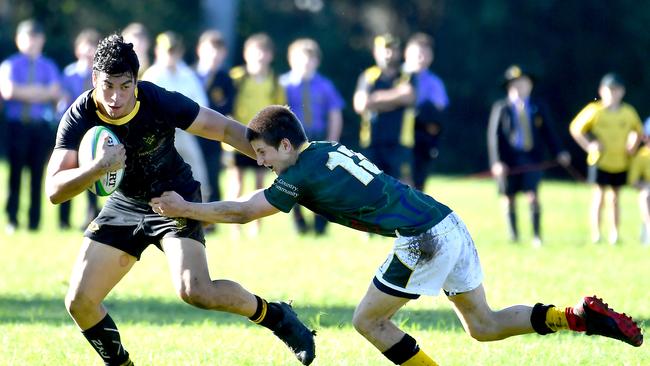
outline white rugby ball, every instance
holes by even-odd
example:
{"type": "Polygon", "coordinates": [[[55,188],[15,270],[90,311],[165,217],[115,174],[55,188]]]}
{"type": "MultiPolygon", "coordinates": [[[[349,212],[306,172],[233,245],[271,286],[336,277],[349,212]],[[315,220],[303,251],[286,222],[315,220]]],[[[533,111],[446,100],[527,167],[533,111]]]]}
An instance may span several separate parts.
{"type": "MultiPolygon", "coordinates": [[[[119,144],[120,142],[116,135],[108,128],[103,126],[94,126],[86,132],[81,141],[78,152],[78,164],[81,166],[91,163],[96,157],[98,152],[102,148],[105,138],[108,137],[107,145],[112,146],[119,144]]],[[[107,196],[114,192],[119,186],[123,178],[124,168],[118,170],[107,172],[99,179],[91,185],[88,189],[92,192],[100,196],[107,196]]]]}

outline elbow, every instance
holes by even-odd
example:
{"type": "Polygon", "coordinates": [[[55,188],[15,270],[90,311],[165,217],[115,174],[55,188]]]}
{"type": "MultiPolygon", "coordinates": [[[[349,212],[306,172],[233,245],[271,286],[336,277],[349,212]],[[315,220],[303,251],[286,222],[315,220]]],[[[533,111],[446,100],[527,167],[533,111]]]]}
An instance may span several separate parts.
{"type": "Polygon", "coordinates": [[[48,196],[49,202],[56,205],[57,204],[63,203],[65,201],[61,196],[54,193],[52,193],[48,194],[48,196]]]}

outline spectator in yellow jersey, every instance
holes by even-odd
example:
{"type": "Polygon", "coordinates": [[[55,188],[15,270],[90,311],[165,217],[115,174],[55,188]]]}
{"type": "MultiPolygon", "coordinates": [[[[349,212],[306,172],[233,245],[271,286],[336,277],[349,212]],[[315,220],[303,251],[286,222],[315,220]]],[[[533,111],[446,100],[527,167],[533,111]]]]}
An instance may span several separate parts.
{"type": "Polygon", "coordinates": [[[632,160],[628,174],[628,183],[638,189],[639,193],[639,205],[642,222],[642,227],[640,240],[643,245],[650,245],[650,117],[644,123],[643,135],[641,139],[643,144],[632,160]]]}
{"type": "MultiPolygon", "coordinates": [[[[272,39],[266,33],[257,33],[248,37],[244,44],[243,54],[245,65],[237,66],[229,72],[235,87],[235,96],[233,108],[233,117],[245,124],[249,122],[260,109],[272,104],[286,105],[285,91],[271,67],[274,54],[274,47],[272,39]]],[[[255,172],[255,189],[263,188],[266,169],[257,165],[256,161],[231,149],[226,154],[234,154],[234,159],[225,159],[230,172],[226,195],[229,198],[239,197],[243,192],[244,175],[246,170],[251,170],[255,172]]],[[[259,221],[255,221],[251,227],[251,234],[255,235],[259,230],[259,221]]]]}
{"type": "Polygon", "coordinates": [[[619,75],[614,73],[608,73],[601,80],[598,92],[601,99],[587,105],[574,119],[569,126],[571,134],[580,147],[587,153],[587,157],[589,182],[594,184],[592,204],[590,215],[591,233],[591,238],[594,243],[600,242],[601,238],[600,231],[605,195],[609,192],[608,199],[611,227],[608,240],[612,244],[617,244],[619,237],[618,230],[620,218],[618,197],[620,188],[627,182],[627,172],[631,158],[638,146],[640,133],[642,128],[640,119],[634,107],[624,102],[625,88],[624,83],[619,75]]]}

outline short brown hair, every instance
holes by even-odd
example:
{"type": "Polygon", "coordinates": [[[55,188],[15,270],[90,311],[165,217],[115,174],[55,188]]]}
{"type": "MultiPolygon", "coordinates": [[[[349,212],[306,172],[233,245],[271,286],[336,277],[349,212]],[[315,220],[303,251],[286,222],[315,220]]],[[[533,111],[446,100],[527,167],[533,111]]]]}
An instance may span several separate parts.
{"type": "Polygon", "coordinates": [[[307,141],[307,138],[301,123],[295,115],[287,106],[275,105],[270,105],[259,111],[248,124],[246,135],[248,141],[261,139],[264,143],[277,149],[280,145],[282,139],[287,138],[293,147],[297,148],[307,141]]]}
{"type": "Polygon", "coordinates": [[[269,35],[265,33],[257,33],[252,35],[247,38],[244,44],[244,49],[254,46],[256,46],[269,52],[273,52],[274,46],[273,42],[269,35]]]}
{"type": "Polygon", "coordinates": [[[407,46],[410,45],[414,44],[423,47],[433,48],[434,44],[434,38],[424,33],[419,32],[414,34],[408,39],[407,46]]]}
{"type": "Polygon", "coordinates": [[[222,33],[217,30],[205,30],[200,36],[198,41],[198,45],[208,42],[216,49],[221,49],[226,48],[226,43],[222,34],[222,33]]]}
{"type": "Polygon", "coordinates": [[[303,52],[320,60],[321,58],[321,50],[318,44],[313,39],[309,38],[301,38],[294,41],[289,45],[288,50],[288,57],[294,52],[303,52]]]}

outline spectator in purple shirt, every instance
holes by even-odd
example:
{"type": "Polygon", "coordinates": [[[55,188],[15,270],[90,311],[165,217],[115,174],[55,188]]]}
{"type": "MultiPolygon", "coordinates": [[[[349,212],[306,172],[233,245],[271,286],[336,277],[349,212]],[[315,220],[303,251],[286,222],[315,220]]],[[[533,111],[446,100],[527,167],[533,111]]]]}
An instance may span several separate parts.
{"type": "MultiPolygon", "coordinates": [[[[339,141],[343,123],[342,110],[344,102],[341,96],[331,81],[317,72],[321,59],[321,51],[319,46],[313,39],[301,38],[291,43],[288,49],[288,59],[291,70],[280,77],[280,83],[286,91],[287,101],[289,106],[303,124],[307,136],[310,141],[326,140],[331,141],[339,141]]],[[[297,205],[293,208],[294,222],[299,233],[306,233],[309,228],[299,206],[297,205]]],[[[323,235],[328,220],[315,214],[314,223],[314,232],[318,235],[323,235]]]]}
{"type": "Polygon", "coordinates": [[[403,67],[404,71],[413,75],[416,93],[416,111],[415,140],[413,162],[413,182],[416,189],[423,190],[432,160],[438,156],[438,140],[445,111],[449,102],[443,81],[429,69],[434,57],[433,48],[433,38],[423,33],[417,33],[409,38],[406,47],[403,67]]]}
{"type": "MultiPolygon", "coordinates": [[[[62,86],[62,95],[57,106],[59,116],[62,116],[75,99],[85,91],[93,88],[92,83],[92,66],[94,54],[101,37],[97,30],[88,28],[81,31],[75,39],[74,46],[75,56],[77,60],[64,68],[61,82],[62,86]]],[[[97,196],[91,192],[87,191],[87,199],[88,203],[86,213],[83,229],[96,217],[99,212],[97,201],[97,196]]],[[[70,228],[70,219],[71,201],[63,202],[59,207],[59,225],[61,229],[66,229],[70,228]]]]}
{"type": "Polygon", "coordinates": [[[40,222],[41,211],[42,181],[45,163],[52,149],[55,119],[55,104],[60,96],[60,76],[56,64],[41,53],[45,42],[45,36],[42,26],[34,20],[21,21],[17,28],[15,41],[19,52],[11,56],[0,64],[0,93],[6,102],[4,111],[9,136],[7,149],[9,162],[9,189],[6,210],[8,216],[7,233],[12,234],[18,226],[18,213],[22,171],[25,166],[30,170],[30,201],[28,230],[37,230],[40,222]]]}

